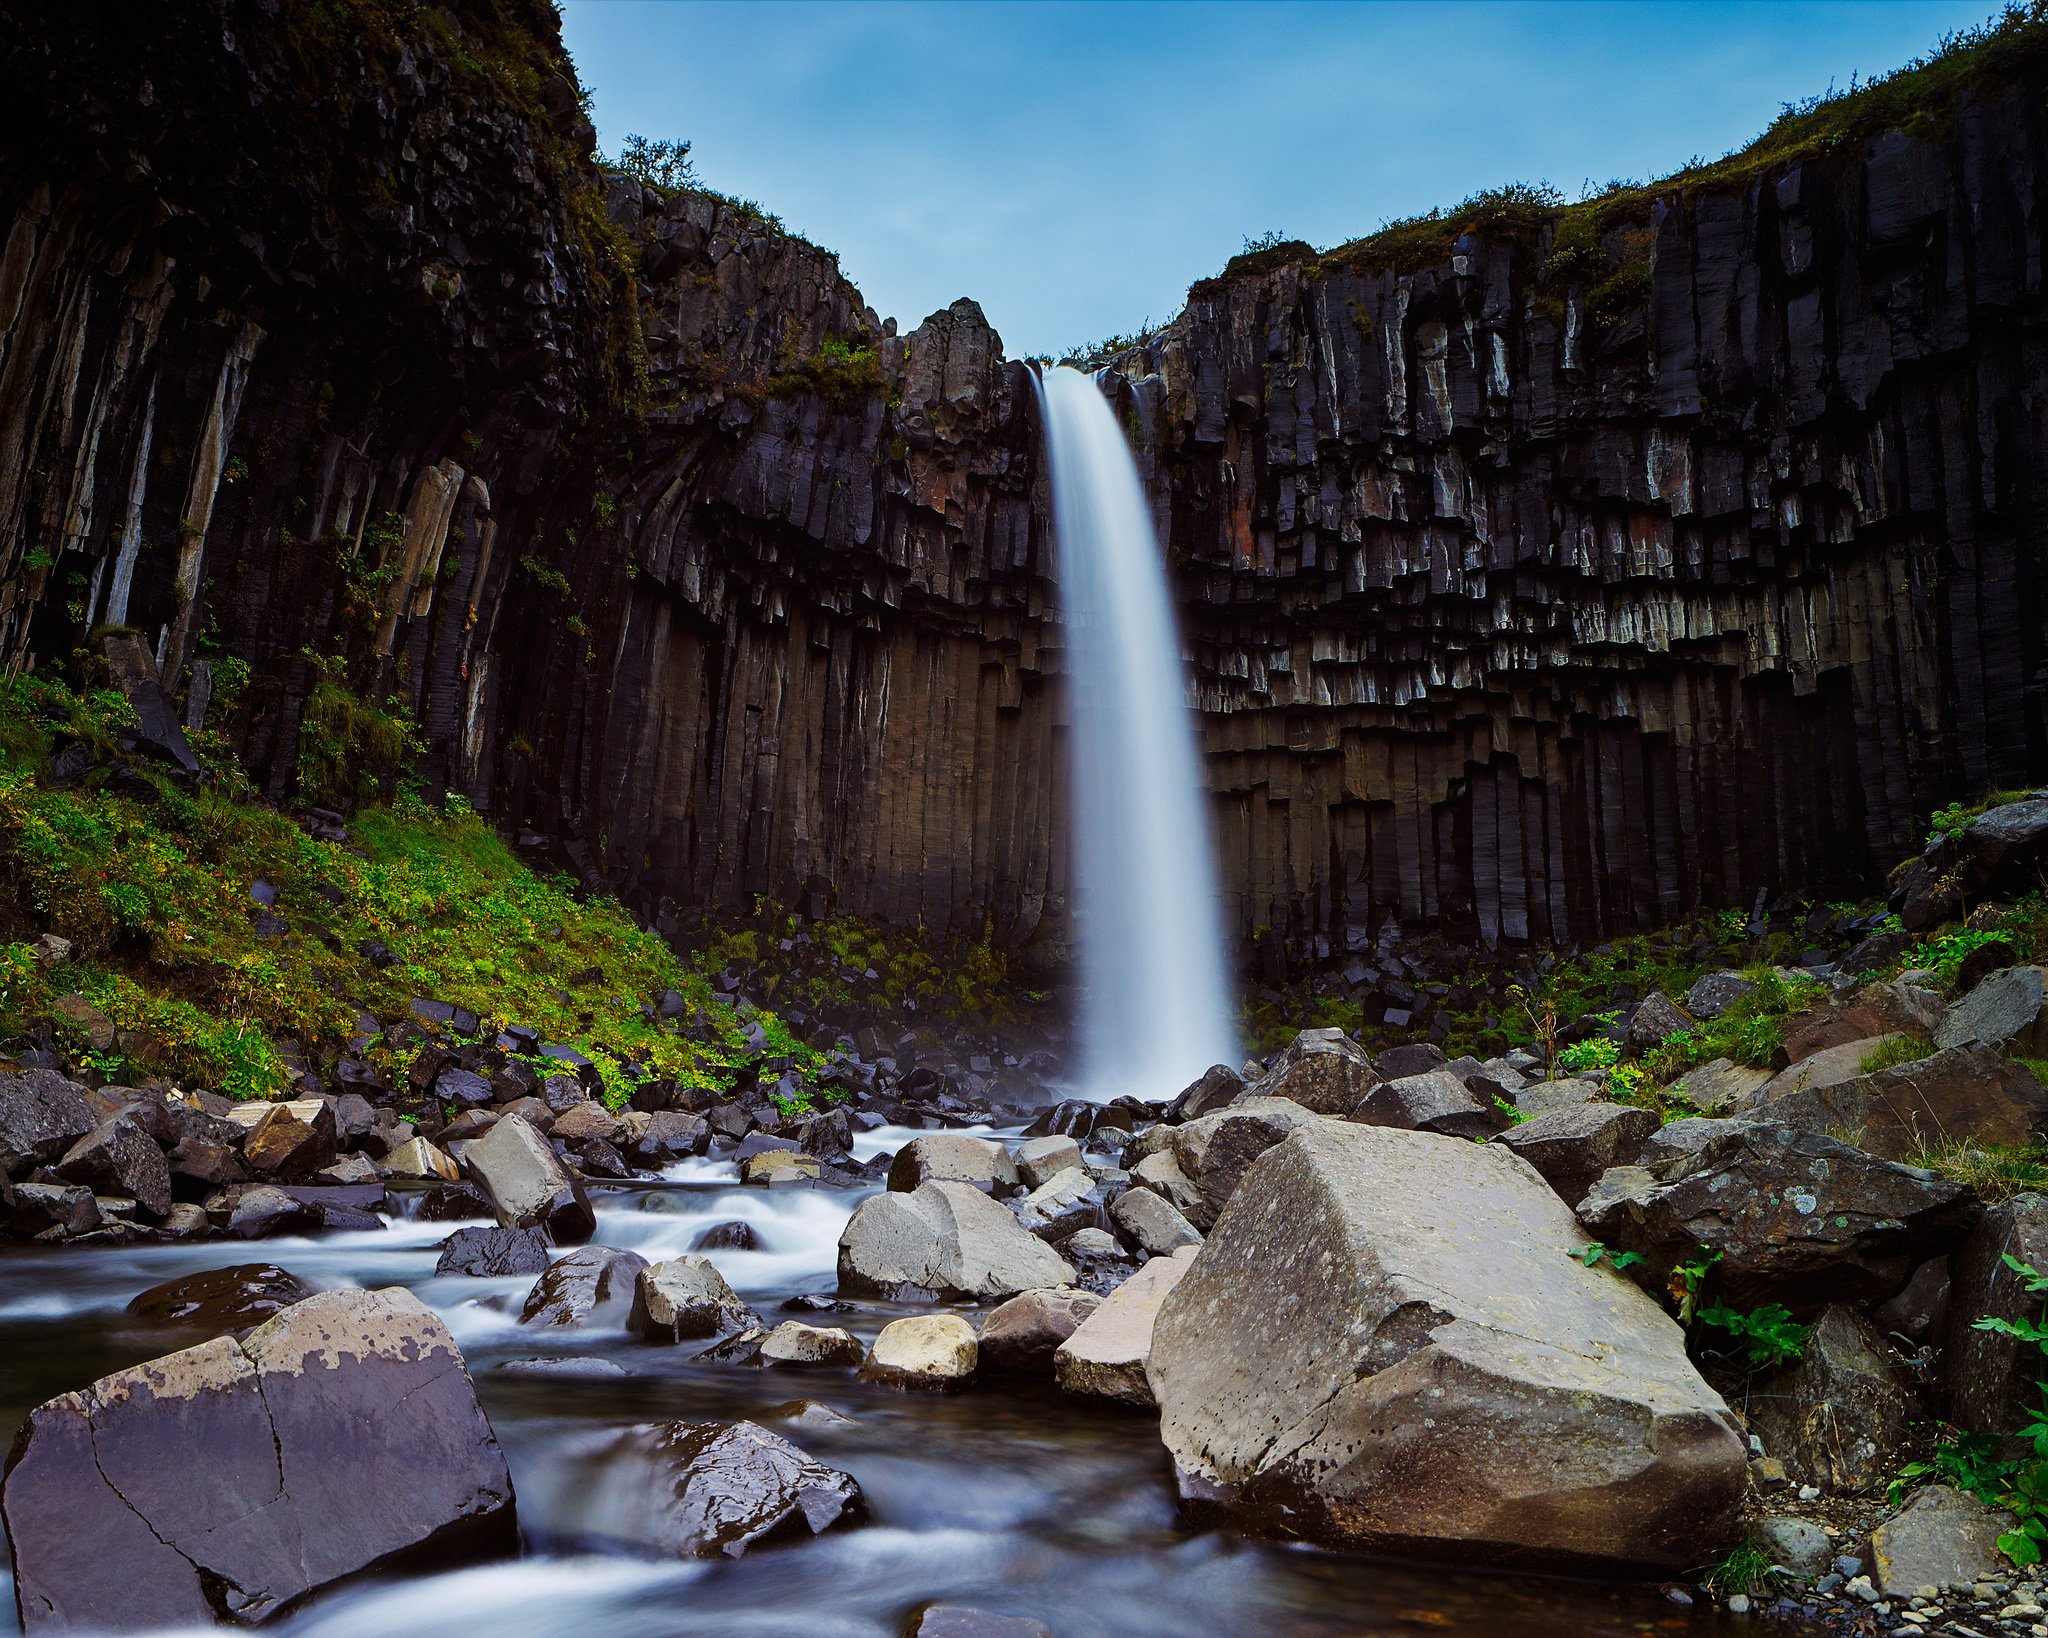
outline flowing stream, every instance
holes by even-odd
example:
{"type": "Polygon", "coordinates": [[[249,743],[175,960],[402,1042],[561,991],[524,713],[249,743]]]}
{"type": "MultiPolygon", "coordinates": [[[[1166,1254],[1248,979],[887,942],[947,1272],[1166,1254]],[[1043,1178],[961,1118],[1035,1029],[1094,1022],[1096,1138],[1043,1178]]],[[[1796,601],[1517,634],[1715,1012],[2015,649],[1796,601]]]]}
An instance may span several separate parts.
{"type": "Polygon", "coordinates": [[[1092,1097],[1170,1098],[1212,1065],[1240,1060],[1193,713],[1164,565],[1132,453],[1109,403],[1093,381],[1077,370],[1058,366],[1041,375],[1039,389],[1050,462],[1060,579],[1068,626],[1078,925],[1085,990],[1082,1010],[1083,1084],[1092,1097]]]}
{"type": "MultiPolygon", "coordinates": [[[[1189,1530],[1178,1521],[1171,1475],[1151,1417],[1087,1407],[1034,1384],[992,1381],[953,1395],[909,1394],[861,1384],[852,1373],[691,1364],[682,1349],[642,1346],[615,1329],[527,1333],[514,1318],[530,1281],[435,1278],[435,1245],[458,1225],[397,1220],[386,1231],[256,1243],[0,1252],[0,1432],[10,1432],[41,1399],[196,1340],[126,1316],[127,1302],[155,1282],[238,1261],[273,1261],[317,1285],[407,1286],[444,1316],[459,1339],[512,1469],[526,1551],[521,1561],[346,1587],[270,1630],[329,1638],[549,1638],[582,1630],[622,1638],[749,1634],[794,1638],[894,1638],[911,1609],[933,1598],[1042,1619],[1062,1638],[1443,1633],[1500,1638],[1636,1638],[1636,1634],[1749,1630],[1667,1604],[1653,1588],[1451,1573],[1189,1530]],[[630,1430],[666,1418],[758,1420],[858,1479],[871,1512],[869,1525],[714,1563],[661,1561],[629,1546],[632,1509],[646,1493],[630,1430]],[[507,1365],[536,1358],[585,1361],[561,1374],[529,1375],[507,1365]],[[849,1420],[791,1422],[794,1402],[810,1398],[849,1420]]],[[[663,1185],[622,1185],[599,1194],[599,1240],[654,1258],[682,1253],[707,1225],[737,1218],[754,1226],[765,1249],[711,1253],[724,1275],[772,1322],[785,1298],[834,1290],[835,1239],[861,1194],[739,1188],[726,1168],[693,1161],[663,1185]]],[[[871,1336],[902,1308],[867,1302],[844,1314],[801,1316],[871,1336]]],[[[0,1632],[15,1632],[11,1583],[0,1568],[0,1632]]]]}

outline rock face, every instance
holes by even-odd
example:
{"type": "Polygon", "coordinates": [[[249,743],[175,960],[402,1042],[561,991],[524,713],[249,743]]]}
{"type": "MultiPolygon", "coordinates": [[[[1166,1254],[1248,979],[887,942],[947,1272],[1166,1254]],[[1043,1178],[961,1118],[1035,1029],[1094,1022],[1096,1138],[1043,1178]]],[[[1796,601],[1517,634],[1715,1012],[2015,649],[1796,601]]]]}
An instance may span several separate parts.
{"type": "Polygon", "coordinates": [[[977,1301],[995,1300],[1038,1287],[1072,1284],[1075,1271],[1042,1241],[1025,1230],[1007,1210],[970,1185],[957,1182],[926,1182],[907,1194],[891,1192],[870,1197],[855,1211],[838,1243],[839,1288],[850,1293],[889,1296],[919,1295],[977,1301]]]}
{"type": "Polygon", "coordinates": [[[673,1421],[653,1428],[653,1457],[659,1473],[655,1506],[642,1514],[641,1527],[650,1544],[679,1556],[738,1558],[753,1546],[784,1535],[819,1534],[835,1526],[857,1522],[865,1512],[859,1488],[851,1476],[816,1461],[790,1442],[753,1423],[726,1424],[673,1421]]]}
{"type": "Polygon", "coordinates": [[[439,1318],[405,1291],[325,1292],[280,1312],[239,1342],[223,1337],[108,1377],[33,1411],[0,1490],[24,1631],[129,1631],[262,1620],[308,1592],[411,1552],[430,1553],[436,1566],[517,1549],[510,1477],[458,1351],[439,1318]]]}
{"type": "Polygon", "coordinates": [[[1570,1213],[1538,1175],[1508,1150],[1427,1134],[1330,1124],[1299,1131],[1256,1164],[1160,1313],[1152,1337],[1150,1380],[1185,1494],[1217,1501],[1258,1525],[1367,1547],[1499,1561],[1667,1566],[1694,1563],[1733,1525],[1746,1482],[1745,1448],[1726,1407],[1690,1366],[1679,1326],[1635,1286],[1569,1255],[1583,1241],[1570,1213]]]}
{"type": "MultiPolygon", "coordinates": [[[[332,541],[359,542],[390,579],[349,655],[414,709],[432,775],[511,823],[531,817],[580,871],[661,922],[679,905],[799,902],[815,878],[849,911],[1056,954],[1067,889],[1057,742],[1064,681],[1029,387],[971,301],[893,335],[824,255],[721,200],[597,173],[570,65],[545,10],[403,12],[308,61],[287,7],[237,20],[164,12],[140,40],[108,1],[15,9],[0,40],[0,100],[26,132],[0,173],[0,228],[15,247],[0,485],[0,661],[58,657],[95,626],[130,625],[177,689],[202,631],[257,670],[223,723],[268,792],[292,788],[312,675],[301,648],[337,630],[347,587],[332,541]],[[624,246],[577,229],[607,211],[624,246]],[[632,413],[631,359],[657,412],[632,413]]],[[[2029,506],[2045,459],[2024,425],[2041,271],[2029,241],[2045,118],[2027,72],[1977,74],[1924,120],[1721,183],[1652,189],[1602,230],[1537,209],[1507,227],[1453,212],[1436,242],[1263,250],[1196,286],[1181,317],[1119,360],[1118,412],[1134,424],[1182,601],[1233,931],[1364,949],[1392,921],[1485,942],[1572,941],[1773,890],[1867,882],[1915,841],[1931,806],[2038,775],[2040,629],[2023,591],[2044,569],[2029,506]]],[[[1987,815],[1958,861],[2031,847],[2019,816],[1987,815]]],[[[1377,974],[1359,999],[1396,1004],[1377,974]]]]}
{"type": "Polygon", "coordinates": [[[1897,1292],[1919,1263],[1962,1242],[1983,1210],[1967,1186],[1882,1160],[1823,1135],[1788,1127],[1730,1123],[1693,1150],[1649,1168],[1620,1167],[1606,1174],[1580,1205],[1578,1215],[1588,1233],[1610,1245],[1640,1253],[1649,1260],[1639,1272],[1660,1286],[1671,1268],[1704,1248],[1721,1255],[1714,1268],[1715,1289],[1738,1308],[1777,1302],[1812,1313],[1828,1302],[1875,1303],[1897,1292]]]}

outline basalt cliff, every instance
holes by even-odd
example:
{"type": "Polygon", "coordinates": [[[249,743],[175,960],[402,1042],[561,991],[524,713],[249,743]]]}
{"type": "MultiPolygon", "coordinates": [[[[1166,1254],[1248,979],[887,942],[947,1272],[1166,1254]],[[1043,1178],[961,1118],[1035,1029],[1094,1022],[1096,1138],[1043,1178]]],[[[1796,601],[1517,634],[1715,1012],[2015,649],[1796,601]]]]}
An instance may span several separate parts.
{"type": "MultiPolygon", "coordinates": [[[[417,722],[420,770],[663,925],[761,894],[996,940],[1051,961],[1066,947],[1062,628],[1031,379],[968,300],[898,335],[817,250],[753,208],[604,171],[551,11],[523,0],[312,7],[205,0],[136,31],[112,3],[0,12],[0,653],[9,667],[49,666],[138,632],[189,723],[225,732],[274,798],[341,802],[381,752],[360,725],[389,701],[417,722]]],[[[1401,928],[1491,945],[1578,941],[1764,895],[1869,887],[1944,801],[2048,774],[2042,177],[2048,173],[2048,43],[2027,23],[1939,73],[1794,119],[1750,155],[1585,206],[1508,195],[1329,253],[1273,246],[1196,286],[1181,317],[1112,361],[1179,589],[1235,934],[1308,958],[1401,928]]]]}

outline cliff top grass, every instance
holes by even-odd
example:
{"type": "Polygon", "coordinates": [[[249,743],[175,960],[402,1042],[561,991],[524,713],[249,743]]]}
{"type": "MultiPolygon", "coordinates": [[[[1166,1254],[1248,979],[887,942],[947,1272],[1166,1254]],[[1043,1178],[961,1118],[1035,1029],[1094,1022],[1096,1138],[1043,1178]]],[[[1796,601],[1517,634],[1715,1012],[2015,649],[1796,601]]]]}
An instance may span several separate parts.
{"type": "MultiPolygon", "coordinates": [[[[1574,202],[1544,183],[1516,182],[1474,195],[1457,206],[1390,222],[1371,234],[1322,252],[1293,239],[1252,246],[1227,264],[1221,279],[1263,274],[1298,264],[1316,275],[1339,269],[1411,272],[1441,261],[1466,237],[1515,238],[1534,248],[1543,230],[1554,229],[1545,272],[1573,278],[1599,274],[1605,234],[1648,223],[1653,203],[1675,201],[1705,190],[1742,185],[1780,167],[1841,154],[1886,129],[1936,133],[1967,95],[1989,82],[2042,71],[2048,64],[2048,0],[2020,0],[1977,27],[1943,35],[1932,51],[1877,79],[1788,104],[1758,139],[1716,160],[1698,159],[1671,175],[1648,182],[1616,181],[1574,202]]],[[[1200,280],[1190,295],[1218,285],[1220,280],[1200,280]]],[[[1624,264],[1637,247],[1622,247],[1624,264]]]]}
{"type": "MultiPolygon", "coordinates": [[[[409,792],[353,817],[347,844],[317,839],[291,818],[256,802],[221,738],[201,731],[194,744],[214,777],[194,791],[123,742],[134,717],[121,695],[26,678],[0,684],[0,881],[11,904],[0,913],[0,1038],[17,1038],[50,1015],[56,997],[76,990],[129,1035],[96,1065],[108,1077],[158,1075],[247,1099],[286,1090],[291,1041],[312,1057],[358,1033],[362,1009],[384,1025],[405,1017],[415,996],[472,1009],[493,1027],[516,1022],[583,1053],[600,1069],[611,1102],[622,1102],[635,1078],[629,1069],[723,1090],[750,1052],[740,1011],[713,995],[705,978],[609,899],[583,897],[569,877],[537,875],[459,797],[440,808],[409,792]],[[39,967],[30,941],[46,930],[73,942],[75,960],[54,968],[39,967]],[[687,1000],[673,1022],[647,1006],[671,988],[687,1000]],[[251,894],[258,881],[276,890],[267,910],[251,894]]],[[[772,1014],[760,1013],[766,1054],[812,1059],[772,1014]]]]}

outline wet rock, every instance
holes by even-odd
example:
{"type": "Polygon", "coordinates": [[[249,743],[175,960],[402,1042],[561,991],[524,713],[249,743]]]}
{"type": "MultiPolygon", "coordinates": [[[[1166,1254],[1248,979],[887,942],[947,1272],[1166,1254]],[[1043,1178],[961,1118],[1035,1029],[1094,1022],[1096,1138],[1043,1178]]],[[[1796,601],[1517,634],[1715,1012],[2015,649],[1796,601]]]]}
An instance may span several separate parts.
{"type": "Polygon", "coordinates": [[[1761,1437],[1768,1452],[1783,1461],[1793,1481],[1832,1493],[1859,1493],[1888,1479],[1907,1436],[1915,1406],[1899,1375],[1899,1360],[1865,1321],[1840,1304],[1823,1310],[1800,1362],[1750,1394],[1747,1408],[1751,1430],[1761,1437]]]}
{"type": "Polygon", "coordinates": [[[225,1230],[236,1238],[257,1239],[279,1234],[315,1231],[322,1225],[317,1209],[304,1204],[274,1185],[258,1184],[230,1189],[225,1230]]]}
{"type": "Polygon", "coordinates": [[[709,1260],[700,1256],[684,1256],[640,1268],[636,1275],[628,1329],[645,1341],[663,1343],[721,1338],[759,1324],[758,1317],[734,1291],[709,1260]]]}
{"type": "Polygon", "coordinates": [[[303,1182],[336,1159],[338,1139],[334,1113],[324,1100],[315,1098],[280,1103],[269,1108],[243,1141],[243,1158],[254,1172],[275,1182],[303,1182]]]}
{"type": "Polygon", "coordinates": [[[1197,1193],[1192,1204],[1180,1207],[1199,1230],[1213,1222],[1247,1168],[1269,1148],[1283,1140],[1292,1130],[1323,1118],[1285,1099],[1249,1098],[1173,1129],[1171,1142],[1174,1159],[1197,1193]]]}
{"type": "Polygon", "coordinates": [[[1168,1124],[1177,1124],[1224,1107],[1235,1100],[1245,1089],[1244,1079],[1237,1069],[1227,1065],[1214,1065],[1187,1087],[1169,1103],[1163,1117],[1168,1124]]]}
{"type": "Polygon", "coordinates": [[[468,1183],[431,1187],[421,1196],[417,1215],[421,1221],[448,1222],[492,1217],[494,1213],[490,1202],[480,1189],[468,1183]]]}
{"type": "Polygon", "coordinates": [[[763,1243],[757,1231],[748,1223],[742,1220],[729,1220],[709,1227],[699,1233],[692,1242],[689,1250],[696,1252],[719,1250],[742,1250],[749,1251],[763,1249],[763,1243]]]}
{"type": "Polygon", "coordinates": [[[1720,1018],[1738,1001],[1755,992],[1757,985],[1738,971],[1724,969],[1702,974],[1688,990],[1684,1009],[1696,1019],[1709,1021],[1720,1018]]]}
{"type": "Polygon", "coordinates": [[[2048,968],[2029,965],[2010,967],[1987,976],[1948,1010],[1933,1038],[1941,1049],[1979,1043],[2014,1056],[2048,1057],[2048,968]]]}
{"type": "Polygon", "coordinates": [[[1272,1060],[1265,1075],[1242,1096],[1284,1099],[1315,1113],[1343,1117],[1351,1117],[1382,1079],[1366,1052],[1339,1028],[1303,1030],[1272,1060]]]}
{"type": "Polygon", "coordinates": [[[296,1276],[273,1264],[258,1263],[236,1265],[185,1276],[148,1288],[129,1302],[126,1312],[152,1324],[203,1329],[214,1335],[243,1331],[263,1322],[279,1311],[313,1295],[313,1289],[296,1276]]]}
{"type": "Polygon", "coordinates": [[[583,1246],[556,1261],[539,1279],[523,1304],[519,1323],[549,1328],[589,1325],[623,1325],[633,1304],[637,1275],[648,1266],[645,1259],[633,1252],[598,1246],[583,1246]]]}
{"type": "Polygon", "coordinates": [[[1074,1271],[1076,1285],[1089,1293],[1106,1296],[1134,1272],[1135,1264],[1111,1234],[1097,1228],[1081,1229],[1058,1243],[1058,1250],[1074,1271]]]}
{"type": "Polygon", "coordinates": [[[1660,1287],[1673,1266],[1706,1248],[1721,1253],[1714,1276],[1723,1300],[1744,1309],[1778,1301],[1808,1314],[1830,1301],[1873,1304],[1894,1295],[1917,1264],[1962,1242],[1982,1212],[1967,1186],[1879,1159],[1823,1135],[1781,1126],[1737,1123],[1695,1151],[1649,1169],[1618,1167],[1605,1175],[1579,1206],[1579,1218],[1591,1236],[1649,1259],[1634,1272],[1660,1287]]]}
{"type": "Polygon", "coordinates": [[[777,1150],[759,1153],[746,1160],[742,1167],[742,1181],[748,1185],[773,1188],[806,1187],[814,1185],[822,1176],[822,1169],[816,1157],[793,1150],[777,1150]]]}
{"type": "Polygon", "coordinates": [[[8,1184],[0,1180],[0,1228],[23,1237],[50,1235],[60,1238],[88,1233],[102,1225],[102,1214],[91,1188],[83,1184],[43,1183],[8,1184]]]}
{"type": "Polygon", "coordinates": [[[2042,1316],[2043,1298],[2026,1290],[2024,1280],[2004,1261],[2008,1257],[2048,1273],[2048,1197],[2025,1193],[1990,1208],[1969,1238],[1950,1258],[1950,1279],[1937,1363],[1937,1379],[1948,1417],[1964,1428],[1994,1434],[2016,1434],[2030,1419],[2039,1397],[2034,1386],[2042,1374],[2040,1351],[2029,1343],[1975,1326],[1980,1318],[2035,1321],[2042,1316]]]}
{"type": "Polygon", "coordinates": [[[464,1156],[464,1165],[486,1193],[503,1226],[514,1228],[544,1228],[556,1244],[575,1244],[588,1239],[595,1228],[594,1215],[579,1180],[567,1171],[541,1134],[519,1115],[507,1113],[485,1134],[471,1143],[464,1156]]]}
{"type": "Polygon", "coordinates": [[[764,1363],[777,1365],[851,1368],[860,1366],[867,1352],[860,1340],[841,1327],[814,1327],[798,1321],[785,1321],[774,1327],[760,1344],[759,1356],[764,1363]]]}
{"type": "Polygon", "coordinates": [[[1155,1402],[1146,1371],[1153,1344],[1154,1325],[1162,1303],[1191,1267],[1197,1248],[1189,1247],[1148,1262],[1108,1296],[1054,1352],[1054,1375],[1059,1388],[1077,1396],[1103,1399],[1137,1407],[1149,1407],[1155,1402]]]}
{"type": "Polygon", "coordinates": [[[276,1314],[239,1342],[224,1336],[109,1377],[34,1410],[0,1492],[24,1627],[30,1633],[83,1627],[109,1632],[256,1622],[314,1590],[408,1552],[440,1566],[517,1550],[510,1477],[457,1349],[440,1319],[404,1290],[323,1292],[276,1314]]]}
{"type": "Polygon", "coordinates": [[[460,1228],[442,1244],[435,1268],[435,1275],[489,1278],[542,1274],[549,1267],[548,1242],[541,1230],[493,1226],[460,1228]]]}
{"type": "Polygon", "coordinates": [[[172,1207],[171,1176],[164,1153],[136,1122],[122,1115],[105,1121],[73,1145],[55,1167],[61,1179],[89,1185],[98,1194],[128,1196],[153,1217],[164,1217],[172,1207]]]}
{"type": "Polygon", "coordinates": [[[31,1069],[20,1073],[0,1072],[0,1176],[17,1175],[34,1166],[55,1161],[79,1139],[91,1133],[96,1125],[80,1088],[50,1069],[31,1069]]]}
{"type": "Polygon", "coordinates": [[[978,1361],[978,1342],[972,1325],[955,1313],[912,1316],[892,1321],[881,1330],[860,1369],[865,1380],[906,1388],[954,1388],[962,1385],[974,1374],[978,1361]]]}
{"type": "Polygon", "coordinates": [[[785,1439],[753,1423],[724,1424],[672,1421],[648,1430],[657,1483],[646,1507],[633,1510],[646,1544],[681,1557],[741,1557],[751,1547],[785,1536],[817,1535],[833,1527],[860,1522],[865,1506],[853,1478],[816,1460],[785,1439]]]}
{"type": "Polygon", "coordinates": [[[1054,1351],[1099,1307],[1103,1298],[1091,1292],[1064,1286],[1025,1292],[1001,1304],[988,1315],[979,1334],[981,1368],[989,1373],[1052,1376],[1054,1351]]]}
{"type": "MultiPolygon", "coordinates": [[[[858,1426],[857,1419],[842,1414],[815,1400],[796,1400],[776,1407],[764,1414],[797,1429],[827,1432],[858,1426]]],[[[857,1353],[861,1351],[856,1340],[855,1346],[857,1353]]]]}
{"type": "Polygon", "coordinates": [[[1084,1163],[1079,1143],[1067,1136],[1051,1136],[1046,1138],[1028,1139],[1018,1145],[1012,1157],[1020,1180],[1028,1189],[1035,1189],[1050,1181],[1062,1171],[1082,1167],[1084,1163]]]}
{"type": "Polygon", "coordinates": [[[1944,1485],[1928,1485],[1914,1493],[1903,1509],[1872,1530],[1873,1581],[1885,1596],[1910,1596],[1923,1587],[1983,1581],[2006,1573],[2007,1562],[1997,1548],[1997,1536],[2012,1527],[2012,1518],[1944,1485]]]}
{"type": "Polygon", "coordinates": [[[1771,1071],[1736,1064],[1726,1058],[1717,1058],[1688,1071],[1671,1084],[1665,1094],[1670,1100],[1691,1107],[1706,1116],[1721,1115],[1751,1099],[1772,1078],[1771,1071]]]}
{"type": "Polygon", "coordinates": [[[918,1611],[905,1631],[905,1638],[1052,1638],[1052,1629],[1035,1619],[998,1614],[970,1606],[930,1604],[918,1611]]]}
{"type": "Polygon", "coordinates": [[[547,1357],[505,1361],[492,1368],[491,1374],[518,1377],[564,1378],[574,1380],[620,1378],[632,1375],[615,1361],[592,1356],[547,1357]]]}
{"type": "Polygon", "coordinates": [[[1019,1174],[1007,1150],[1000,1144],[958,1133],[933,1133],[913,1139],[900,1150],[889,1165],[888,1186],[891,1191],[909,1193],[928,1181],[944,1181],[968,1184],[986,1192],[1016,1186],[1019,1174]]]}
{"type": "Polygon", "coordinates": [[[1850,1139],[1864,1151],[1903,1161],[1930,1148],[1962,1142],[2021,1147],[2048,1133],[2048,1093],[2030,1071],[1982,1044],[1950,1047],[1930,1057],[1820,1085],[1773,1093],[1784,1075],[1767,1085],[1745,1112],[1757,1118],[1850,1139]]]}
{"type": "Polygon", "coordinates": [[[1531,1163],[1568,1206],[1575,1206],[1609,1167],[1633,1163],[1644,1142],[1660,1126],[1655,1113],[1627,1106],[1598,1102],[1551,1112],[1517,1125],[1498,1140],[1531,1163]]]}
{"type": "Polygon", "coordinates": [[[1654,1050],[1671,1036],[1689,1030],[1693,1022],[1669,997],[1657,991],[1636,1006],[1628,1016],[1624,1033],[1624,1045],[1632,1052],[1641,1053],[1654,1050]]]}
{"type": "Polygon", "coordinates": [[[838,1242],[838,1278],[842,1293],[891,1297],[923,1295],[988,1302],[1038,1287],[1073,1283],[1074,1271],[1048,1245],[1021,1227],[1009,1212],[969,1184],[947,1181],[921,1184],[914,1192],[873,1195],[857,1208],[838,1242]]]}
{"type": "Polygon", "coordinates": [[[1460,1078],[1445,1068],[1383,1082],[1361,1099],[1349,1118],[1364,1124],[1436,1132],[1477,1139],[1498,1132],[1510,1124],[1506,1114],[1474,1094],[1460,1078]]]}
{"type": "Polygon", "coordinates": [[[1184,1215],[1159,1194],[1147,1189],[1133,1188],[1120,1195],[1109,1207],[1110,1218],[1138,1249],[1153,1257],[1168,1255],[1182,1247],[1200,1245],[1202,1237],[1184,1215]]]}
{"type": "Polygon", "coordinates": [[[1569,1211],[1529,1165],[1504,1147],[1398,1130],[1333,1124],[1299,1131],[1255,1165],[1156,1320],[1149,1375],[1185,1496],[1206,1498],[1253,1523],[1377,1550],[1450,1554],[1462,1560],[1648,1567],[1695,1565],[1733,1533],[1748,1477],[1744,1443],[1725,1405],[1688,1362],[1681,1328],[1638,1288],[1571,1255],[1584,1241],[1569,1211]]]}

